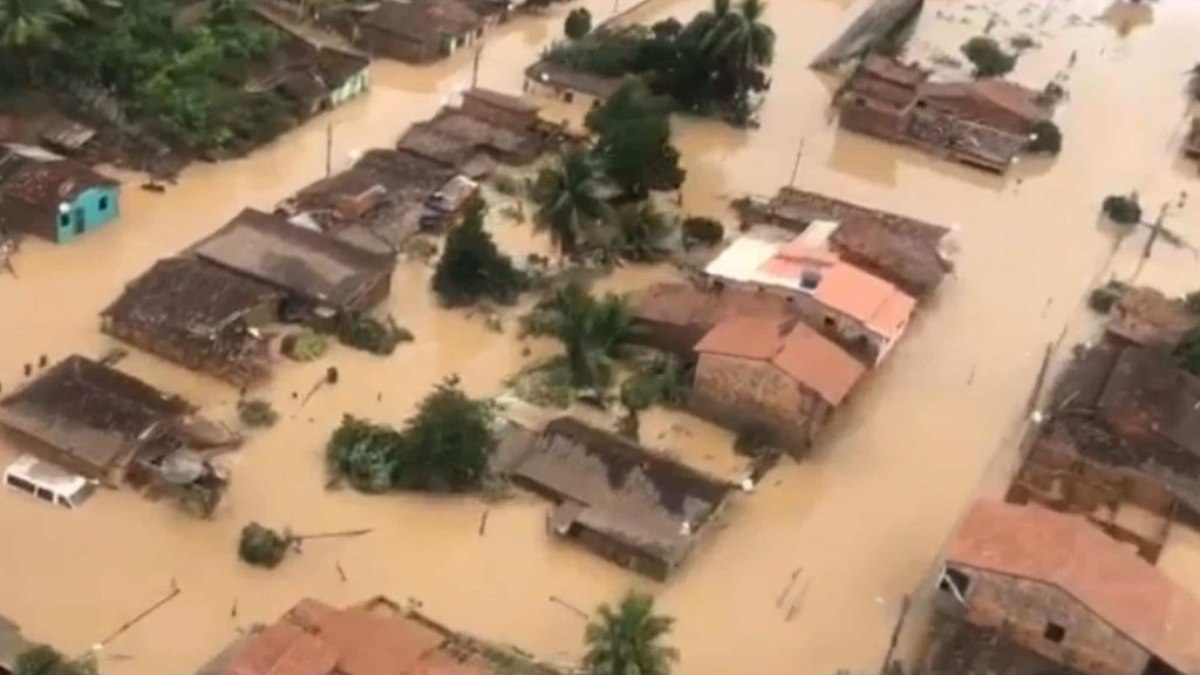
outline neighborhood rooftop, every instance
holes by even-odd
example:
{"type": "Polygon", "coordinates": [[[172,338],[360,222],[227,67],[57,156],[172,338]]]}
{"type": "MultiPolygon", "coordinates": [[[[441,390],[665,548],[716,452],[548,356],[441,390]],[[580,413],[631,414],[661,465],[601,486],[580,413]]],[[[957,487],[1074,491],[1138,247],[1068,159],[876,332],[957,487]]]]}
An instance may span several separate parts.
{"type": "Polygon", "coordinates": [[[526,71],[526,77],[540,84],[561,88],[585,94],[601,99],[607,99],[617,92],[625,82],[625,78],[600,76],[574,69],[570,67],[545,61],[540,61],[530,66],[526,71]]]}
{"type": "Polygon", "coordinates": [[[1200,314],[1192,311],[1181,300],[1166,297],[1161,291],[1147,287],[1138,287],[1125,290],[1113,308],[1111,317],[1106,327],[1107,332],[1137,345],[1172,347],[1179,343],[1186,333],[1200,325],[1200,314]]]}
{"type": "Polygon", "coordinates": [[[1033,506],[1018,506],[985,500],[974,505],[947,547],[946,562],[1020,579],[1053,585],[1079,602],[1105,622],[1177,670],[1188,675],[1200,672],[1200,601],[1187,590],[1083,518],[1033,506]]]}
{"type": "Polygon", "coordinates": [[[101,477],[127,459],[159,426],[174,417],[190,411],[190,406],[180,398],[168,395],[133,377],[78,355],[67,358],[0,402],[0,422],[54,448],[60,456],[67,456],[69,466],[94,478],[101,477]]]}
{"type": "Polygon", "coordinates": [[[733,288],[706,289],[687,282],[658,283],[634,293],[630,300],[631,314],[634,320],[646,328],[635,333],[634,339],[652,346],[689,357],[694,347],[711,329],[724,320],[735,317],[766,317],[781,319],[796,316],[797,312],[788,300],[780,296],[733,288]]]}
{"type": "Polygon", "coordinates": [[[202,259],[281,289],[318,304],[343,309],[365,309],[365,295],[385,276],[391,273],[394,262],[393,257],[370,252],[315,231],[293,225],[283,218],[246,208],[224,227],[192,247],[191,251],[202,259]]]}

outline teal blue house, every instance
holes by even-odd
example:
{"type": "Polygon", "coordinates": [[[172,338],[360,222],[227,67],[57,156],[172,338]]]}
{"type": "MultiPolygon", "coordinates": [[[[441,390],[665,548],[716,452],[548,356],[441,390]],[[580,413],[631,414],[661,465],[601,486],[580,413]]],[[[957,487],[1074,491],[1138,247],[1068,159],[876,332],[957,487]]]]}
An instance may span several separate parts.
{"type": "Polygon", "coordinates": [[[119,215],[119,183],[94,171],[85,165],[50,154],[37,148],[22,146],[0,147],[0,225],[11,231],[22,231],[59,243],[67,243],[82,235],[105,226],[119,215]]]}

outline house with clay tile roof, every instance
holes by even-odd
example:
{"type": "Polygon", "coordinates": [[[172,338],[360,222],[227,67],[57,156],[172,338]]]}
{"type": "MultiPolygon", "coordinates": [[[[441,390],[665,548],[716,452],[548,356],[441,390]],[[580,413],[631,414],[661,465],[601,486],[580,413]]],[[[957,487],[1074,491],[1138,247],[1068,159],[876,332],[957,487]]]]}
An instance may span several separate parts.
{"type": "Polygon", "coordinates": [[[1140,557],[1131,548],[1111,538],[1081,516],[1060,513],[1040,507],[986,501],[975,504],[948,545],[944,567],[939,582],[939,605],[974,625],[1003,632],[1019,644],[1086,675],[1200,675],[1200,599],[1140,557]]]}
{"type": "Polygon", "coordinates": [[[716,325],[695,347],[698,356],[691,402],[692,409],[700,416],[742,433],[760,432],[775,446],[800,454],[810,446],[813,438],[867,370],[863,364],[816,330],[794,319],[742,316],[727,319],[716,325]]]}
{"type": "Polygon", "coordinates": [[[0,146],[0,229],[29,233],[57,243],[66,243],[86,233],[101,228],[119,215],[119,183],[100,174],[83,164],[63,158],[35,147],[16,145],[0,146]]]}
{"type": "Polygon", "coordinates": [[[719,287],[728,287],[779,294],[788,299],[808,323],[835,337],[840,344],[869,363],[878,363],[890,350],[906,330],[916,304],[915,299],[887,281],[846,262],[831,248],[813,245],[804,234],[798,235],[776,227],[759,226],[737,239],[706,267],[705,275],[719,287]]]}

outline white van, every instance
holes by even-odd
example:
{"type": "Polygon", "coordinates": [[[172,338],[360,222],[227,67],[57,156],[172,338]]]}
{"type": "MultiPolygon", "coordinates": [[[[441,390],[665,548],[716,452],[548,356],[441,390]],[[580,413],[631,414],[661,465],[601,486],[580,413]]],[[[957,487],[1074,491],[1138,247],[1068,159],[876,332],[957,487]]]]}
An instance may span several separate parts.
{"type": "Polygon", "coordinates": [[[95,483],[80,476],[69,472],[53,464],[42,461],[31,455],[22,455],[6,469],[4,476],[4,484],[10,488],[24,492],[51,503],[71,509],[78,508],[94,491],[95,483]]]}

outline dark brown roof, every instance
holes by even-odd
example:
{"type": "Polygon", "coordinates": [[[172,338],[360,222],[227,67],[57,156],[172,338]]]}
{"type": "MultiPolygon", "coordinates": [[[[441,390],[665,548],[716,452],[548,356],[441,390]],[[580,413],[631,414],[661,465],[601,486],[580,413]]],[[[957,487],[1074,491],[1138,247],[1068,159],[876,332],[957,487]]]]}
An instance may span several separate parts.
{"type": "MultiPolygon", "coordinates": [[[[991,78],[967,82],[927,82],[921,85],[921,98],[932,98],[953,106],[956,100],[972,100],[980,104],[1011,113],[1030,123],[1049,117],[1049,111],[1038,102],[1038,92],[1013,82],[995,78],[991,78]]],[[[987,118],[976,121],[987,122],[987,118]]]]}
{"type": "Polygon", "coordinates": [[[687,327],[693,327],[706,332],[725,319],[737,316],[783,318],[795,317],[798,313],[786,299],[774,294],[758,293],[727,288],[719,291],[703,289],[688,283],[659,283],[641,290],[631,298],[632,315],[636,320],[687,327]]]}
{"type": "Polygon", "coordinates": [[[1200,379],[1181,369],[1168,354],[1153,349],[1129,348],[1122,351],[1115,363],[1097,405],[1113,427],[1132,437],[1165,440],[1200,459],[1200,379]]]}
{"type": "Polygon", "coordinates": [[[55,211],[62,202],[73,200],[88,189],[117,186],[118,182],[94,171],[85,165],[69,160],[59,159],[41,160],[24,156],[8,148],[0,147],[0,197],[18,200],[32,206],[55,211]]]}
{"type": "Polygon", "coordinates": [[[464,92],[463,96],[499,108],[514,112],[528,114],[536,114],[539,110],[539,106],[535,103],[526,99],[483,88],[477,87],[464,92]]]}
{"type": "Polygon", "coordinates": [[[1111,317],[1106,327],[1108,332],[1135,344],[1151,346],[1175,347],[1188,331],[1200,325],[1200,314],[1191,312],[1181,300],[1167,297],[1155,288],[1138,287],[1125,290],[1113,309],[1111,317]]]}
{"type": "Polygon", "coordinates": [[[230,659],[219,671],[219,675],[492,675],[493,671],[480,656],[469,650],[456,647],[449,639],[449,634],[418,615],[408,616],[387,599],[378,598],[363,604],[343,609],[336,609],[312,599],[303,600],[275,623],[254,635],[231,655],[230,659]]]}
{"type": "Polygon", "coordinates": [[[579,524],[617,539],[671,564],[679,563],[691,547],[693,535],[722,503],[730,489],[729,485],[613,434],[590,427],[573,418],[561,417],[549,423],[512,470],[514,475],[563,500],[569,500],[582,506],[575,518],[579,524]]]}
{"type": "Polygon", "coordinates": [[[1200,600],[1121,543],[1107,536],[1081,516],[1064,514],[1038,507],[986,501],[975,504],[947,548],[947,562],[1059,588],[1103,621],[1181,673],[1200,674],[1200,600]]]}
{"type": "Polygon", "coordinates": [[[442,34],[461,35],[479,30],[483,25],[483,18],[460,0],[414,0],[407,2],[392,0],[383,0],[378,7],[363,19],[363,23],[397,36],[420,42],[440,41],[442,34]]]}
{"type": "Polygon", "coordinates": [[[285,218],[246,208],[225,226],[191,248],[191,252],[207,261],[317,303],[341,309],[354,308],[364,294],[383,276],[390,274],[394,265],[394,257],[369,252],[322,233],[291,224],[285,218]]]}
{"type": "Polygon", "coordinates": [[[73,456],[85,464],[95,468],[95,478],[126,459],[157,429],[174,418],[190,411],[191,407],[180,398],[166,394],[135,378],[76,354],[67,358],[0,402],[0,422],[73,456]]]}
{"type": "Polygon", "coordinates": [[[525,72],[526,77],[536,82],[555,86],[590,95],[602,99],[607,99],[617,92],[625,82],[625,78],[601,76],[576,70],[569,67],[545,61],[539,61],[528,67],[525,72]]]}

